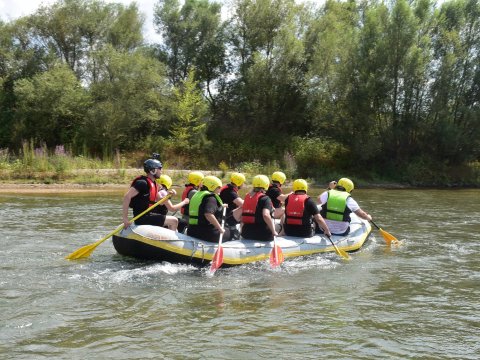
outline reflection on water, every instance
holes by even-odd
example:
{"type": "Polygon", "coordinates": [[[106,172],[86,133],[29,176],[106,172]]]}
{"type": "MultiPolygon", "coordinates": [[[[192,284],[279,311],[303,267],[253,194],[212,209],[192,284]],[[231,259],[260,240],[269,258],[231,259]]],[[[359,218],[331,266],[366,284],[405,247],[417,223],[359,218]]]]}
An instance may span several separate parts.
{"type": "Polygon", "coordinates": [[[401,246],[387,248],[380,234],[375,232],[365,248],[354,254],[351,262],[342,261],[335,253],[288,260],[278,269],[272,270],[267,262],[220,270],[211,278],[205,270],[186,265],[144,262],[118,256],[108,241],[99,246],[88,260],[66,261],[63,256],[82,246],[100,239],[121,222],[121,195],[0,195],[0,216],[4,230],[0,252],[0,309],[1,313],[0,352],[5,359],[58,358],[83,358],[249,359],[253,358],[354,359],[388,358],[477,359],[480,352],[477,332],[480,325],[479,284],[480,217],[479,190],[359,190],[353,194],[364,209],[373,214],[375,222],[404,242],[401,246]]]}

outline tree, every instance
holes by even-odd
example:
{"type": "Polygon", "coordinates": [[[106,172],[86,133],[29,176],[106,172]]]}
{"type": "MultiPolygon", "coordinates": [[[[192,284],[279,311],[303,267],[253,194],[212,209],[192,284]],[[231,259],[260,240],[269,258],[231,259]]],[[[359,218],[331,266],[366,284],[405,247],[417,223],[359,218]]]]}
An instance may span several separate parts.
{"type": "Polygon", "coordinates": [[[186,0],[180,8],[179,0],[160,0],[154,11],[154,21],[159,33],[163,35],[164,45],[160,47],[161,57],[168,64],[170,81],[175,86],[180,82],[185,80],[188,76],[190,68],[194,68],[196,78],[204,87],[209,96],[210,101],[214,101],[211,86],[224,70],[224,60],[225,52],[220,13],[221,6],[217,3],[206,0],[186,0]]]}
{"type": "Polygon", "coordinates": [[[480,150],[480,22],[480,4],[474,0],[462,0],[444,3],[439,11],[437,19],[438,23],[435,33],[435,44],[434,62],[436,66],[433,70],[434,80],[431,87],[432,106],[427,129],[422,140],[426,152],[432,152],[439,161],[452,165],[479,158],[480,150]]]}
{"type": "Polygon", "coordinates": [[[128,150],[141,148],[148,136],[158,136],[167,134],[169,123],[165,114],[170,105],[167,100],[170,93],[163,64],[154,59],[147,56],[140,50],[132,53],[116,51],[113,47],[106,47],[103,51],[99,52],[96,57],[99,70],[98,81],[91,85],[90,89],[94,104],[88,113],[86,125],[82,130],[82,137],[87,145],[96,153],[110,155],[115,149],[128,150]]]}
{"type": "Polygon", "coordinates": [[[215,112],[214,128],[209,129],[211,136],[230,142],[236,142],[242,137],[246,152],[242,156],[248,159],[255,153],[257,157],[282,157],[289,144],[289,136],[309,131],[304,118],[305,104],[304,51],[302,41],[303,30],[302,25],[303,7],[295,5],[294,0],[237,0],[235,4],[235,13],[228,22],[229,49],[231,54],[232,74],[225,78],[225,84],[218,96],[219,110],[215,112]],[[264,136],[273,131],[274,136],[264,136]]]}
{"type": "Polygon", "coordinates": [[[188,74],[187,78],[179,86],[174,89],[173,93],[175,101],[175,105],[173,111],[173,115],[175,119],[170,129],[171,138],[170,140],[178,154],[187,155],[193,158],[201,155],[201,150],[203,150],[206,144],[206,118],[208,114],[208,107],[204,100],[202,95],[195,80],[195,73],[192,69],[188,74]]]}
{"type": "Polygon", "coordinates": [[[49,148],[58,145],[75,145],[77,140],[76,135],[84,119],[84,115],[91,104],[90,98],[88,94],[78,81],[71,69],[65,65],[58,65],[50,70],[36,75],[31,79],[21,79],[15,82],[14,91],[17,100],[16,104],[15,125],[13,136],[18,144],[23,139],[32,139],[46,143],[49,148]]]}
{"type": "Polygon", "coordinates": [[[144,43],[141,31],[144,19],[139,15],[137,6],[133,4],[127,7],[120,4],[107,4],[98,0],[60,0],[50,6],[42,6],[32,15],[28,19],[35,41],[68,65],[76,73],[78,78],[84,81],[95,81],[97,68],[91,57],[96,51],[100,51],[109,44],[118,50],[125,51],[130,51],[144,43]]]}

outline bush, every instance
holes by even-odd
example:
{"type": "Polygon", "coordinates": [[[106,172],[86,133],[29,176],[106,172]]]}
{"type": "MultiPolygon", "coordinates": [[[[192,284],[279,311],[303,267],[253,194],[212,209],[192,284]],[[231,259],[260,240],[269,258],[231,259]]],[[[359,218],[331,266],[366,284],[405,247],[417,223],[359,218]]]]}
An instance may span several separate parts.
{"type": "Polygon", "coordinates": [[[307,178],[315,178],[318,180],[326,181],[332,178],[338,178],[338,173],[341,169],[346,167],[348,156],[348,151],[341,145],[333,141],[317,138],[296,138],[294,142],[294,148],[293,155],[295,159],[298,177],[307,178]]]}

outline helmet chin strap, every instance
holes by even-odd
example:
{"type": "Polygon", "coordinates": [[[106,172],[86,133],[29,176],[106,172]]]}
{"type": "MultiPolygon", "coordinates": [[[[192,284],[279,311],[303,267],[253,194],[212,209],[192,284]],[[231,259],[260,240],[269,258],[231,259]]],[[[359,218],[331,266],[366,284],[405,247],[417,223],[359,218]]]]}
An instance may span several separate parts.
{"type": "Polygon", "coordinates": [[[153,169],[149,171],[150,176],[151,175],[156,179],[157,179],[161,176],[157,173],[157,169],[153,169]]]}

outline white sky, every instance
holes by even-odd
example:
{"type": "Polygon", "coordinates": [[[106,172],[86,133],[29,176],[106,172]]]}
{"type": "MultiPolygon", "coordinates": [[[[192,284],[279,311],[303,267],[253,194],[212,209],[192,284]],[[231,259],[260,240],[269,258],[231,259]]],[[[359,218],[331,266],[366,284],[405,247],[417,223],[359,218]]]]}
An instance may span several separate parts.
{"type": "MultiPolygon", "coordinates": [[[[55,3],[57,0],[0,0],[0,18],[5,21],[10,21],[22,16],[31,14],[37,10],[40,5],[49,5],[55,3]]],[[[155,33],[153,26],[153,12],[154,6],[157,2],[157,0],[103,0],[108,3],[121,3],[125,5],[129,5],[133,2],[137,3],[140,12],[144,14],[145,18],[143,33],[144,37],[147,42],[156,42],[160,41],[160,36],[155,33]]]]}

